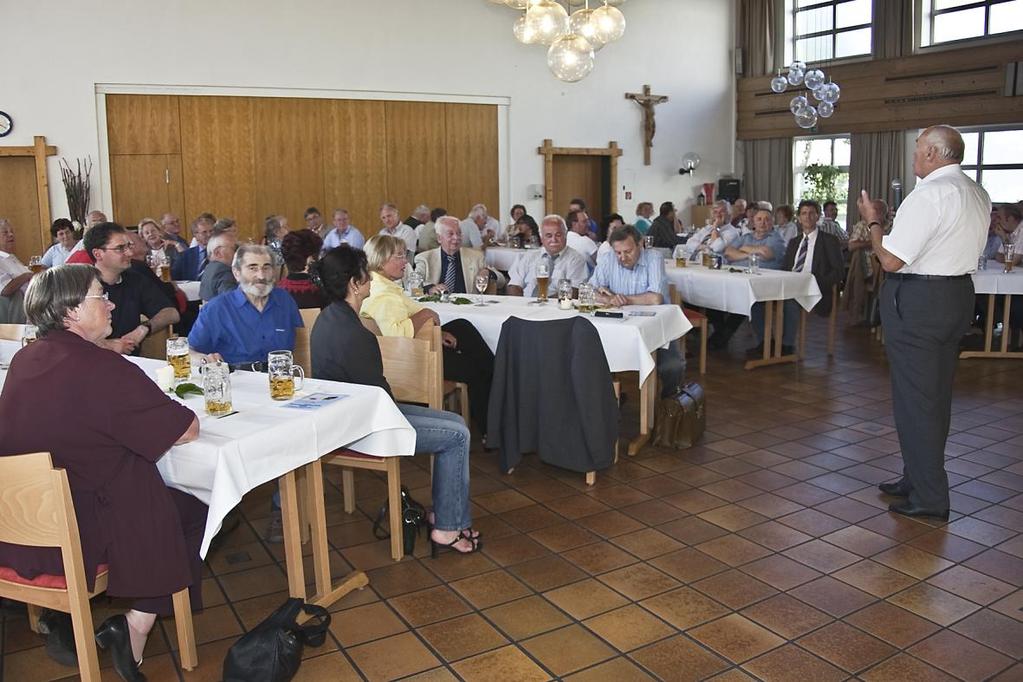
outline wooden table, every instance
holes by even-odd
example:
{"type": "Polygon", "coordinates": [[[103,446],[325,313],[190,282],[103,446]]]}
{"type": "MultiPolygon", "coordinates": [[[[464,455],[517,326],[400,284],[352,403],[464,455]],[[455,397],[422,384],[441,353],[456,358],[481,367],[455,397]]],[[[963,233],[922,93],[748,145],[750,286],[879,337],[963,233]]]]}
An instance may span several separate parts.
{"type": "Polygon", "coordinates": [[[973,273],[972,277],[976,295],[987,295],[987,311],[985,317],[985,334],[984,349],[980,351],[962,351],[959,358],[1023,358],[1023,351],[1008,351],[1008,343],[1011,336],[1010,325],[1010,309],[1013,295],[1023,295],[1023,273],[1018,265],[1009,273],[1002,272],[1005,264],[992,260],[987,262],[987,268],[973,273]],[[993,346],[995,305],[997,296],[1002,296],[1004,308],[1002,319],[1002,331],[1000,347],[996,350],[993,346]]]}

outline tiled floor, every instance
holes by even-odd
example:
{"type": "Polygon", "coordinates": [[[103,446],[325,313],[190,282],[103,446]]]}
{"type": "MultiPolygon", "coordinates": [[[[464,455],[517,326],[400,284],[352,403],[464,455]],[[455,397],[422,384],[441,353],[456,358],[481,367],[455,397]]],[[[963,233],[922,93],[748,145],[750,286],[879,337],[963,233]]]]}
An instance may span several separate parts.
{"type": "MultiPolygon", "coordinates": [[[[742,371],[739,357],[712,356],[707,377],[708,431],[701,445],[681,453],[648,448],[600,475],[596,487],[587,490],[581,477],[539,464],[532,456],[509,477],[498,474],[493,456],[474,451],[472,497],[476,526],[486,535],[483,554],[429,559],[421,541],[414,558],[393,564],[386,543],[373,540],[370,518],[385,495],[380,479],[358,478],[359,514],[342,513],[335,471],[328,497],[335,568],[339,576],[354,566],[368,571],[371,586],[337,603],[327,644],[308,651],[297,679],[547,680],[718,679],[817,680],[856,678],[867,680],[1023,680],[1023,399],[1023,362],[970,360],[960,365],[948,455],[954,513],[948,526],[889,515],[876,483],[893,479],[902,467],[890,416],[888,381],[882,348],[859,329],[841,333],[835,359],[824,358],[820,323],[811,332],[810,359],[800,365],[742,371]]],[[[196,618],[201,666],[193,673],[177,672],[172,624],[164,621],[148,647],[144,669],[150,680],[219,680],[225,649],[285,598],[286,583],[280,548],[260,543],[269,492],[265,488],[242,503],[247,520],[210,559],[203,587],[208,608],[196,618]]],[[[4,615],[3,679],[18,682],[64,678],[74,671],[51,662],[20,616],[4,615]]],[[[428,503],[428,477],[419,461],[407,463],[402,476],[416,498],[428,503]]],[[[635,422],[635,391],[631,389],[625,425],[635,422]]],[[[97,603],[97,619],[119,604],[97,603]]]]}

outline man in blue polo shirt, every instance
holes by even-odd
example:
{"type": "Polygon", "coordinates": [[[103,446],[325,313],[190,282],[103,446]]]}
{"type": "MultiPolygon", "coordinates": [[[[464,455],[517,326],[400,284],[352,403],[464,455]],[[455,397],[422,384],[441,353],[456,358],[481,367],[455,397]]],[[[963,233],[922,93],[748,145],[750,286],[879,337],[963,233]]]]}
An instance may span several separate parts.
{"type": "MultiPolygon", "coordinates": [[[[620,306],[629,305],[656,305],[668,302],[668,288],[664,268],[664,260],[657,251],[644,249],[639,232],[632,226],[626,225],[615,230],[608,239],[613,251],[600,257],[590,281],[596,289],[598,302],[602,305],[620,306]]],[[[658,349],[656,362],[658,374],[662,387],[662,397],[672,396],[680,387],[684,376],[685,361],[676,339],[666,348],[658,349]]]]}

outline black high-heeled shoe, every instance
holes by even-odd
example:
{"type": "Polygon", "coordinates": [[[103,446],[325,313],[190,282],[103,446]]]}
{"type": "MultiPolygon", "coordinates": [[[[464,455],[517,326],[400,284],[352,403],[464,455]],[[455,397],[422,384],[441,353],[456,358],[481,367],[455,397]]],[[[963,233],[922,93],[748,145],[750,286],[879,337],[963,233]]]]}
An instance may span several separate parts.
{"type": "Polygon", "coordinates": [[[438,542],[434,540],[432,535],[433,527],[428,525],[429,538],[431,549],[431,558],[436,559],[438,552],[438,548],[445,548],[451,551],[461,554],[471,554],[479,551],[482,547],[482,539],[477,535],[475,536],[471,535],[472,529],[466,529],[459,531],[458,535],[449,543],[438,542]],[[458,549],[457,544],[465,539],[471,545],[471,549],[466,550],[458,549]]]}
{"type": "Polygon", "coordinates": [[[95,636],[98,646],[104,650],[109,649],[114,669],[121,678],[127,682],[146,682],[146,677],[140,670],[141,661],[137,662],[133,658],[128,624],[124,614],[119,614],[106,619],[96,631],[95,636]]]}

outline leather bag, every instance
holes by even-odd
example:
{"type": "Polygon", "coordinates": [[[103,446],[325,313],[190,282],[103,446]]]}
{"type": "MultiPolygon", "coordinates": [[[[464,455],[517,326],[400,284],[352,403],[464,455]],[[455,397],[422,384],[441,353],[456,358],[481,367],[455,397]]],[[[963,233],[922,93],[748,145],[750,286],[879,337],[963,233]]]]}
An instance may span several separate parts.
{"type": "Polygon", "coordinates": [[[691,382],[684,384],[675,395],[658,400],[655,410],[655,424],[652,442],[656,446],[677,449],[691,448],[702,436],[706,423],[706,414],[704,390],[698,383],[691,382]]]}
{"type": "MultiPolygon", "coordinates": [[[[427,514],[424,506],[410,497],[408,489],[401,485],[400,494],[404,554],[408,556],[413,555],[416,539],[422,528],[427,522],[427,514]]],[[[388,503],[385,503],[379,511],[377,517],[374,522],[373,529],[374,536],[378,539],[386,539],[390,538],[389,527],[389,514],[388,503]]]]}
{"type": "Polygon", "coordinates": [[[326,633],[332,618],[325,608],[307,603],[297,598],[289,598],[281,607],[243,636],[230,648],[224,662],[223,673],[223,682],[288,682],[295,676],[301,663],[304,645],[319,646],[324,643],[326,633]],[[312,617],[308,624],[299,626],[295,620],[301,611],[312,617]]]}

